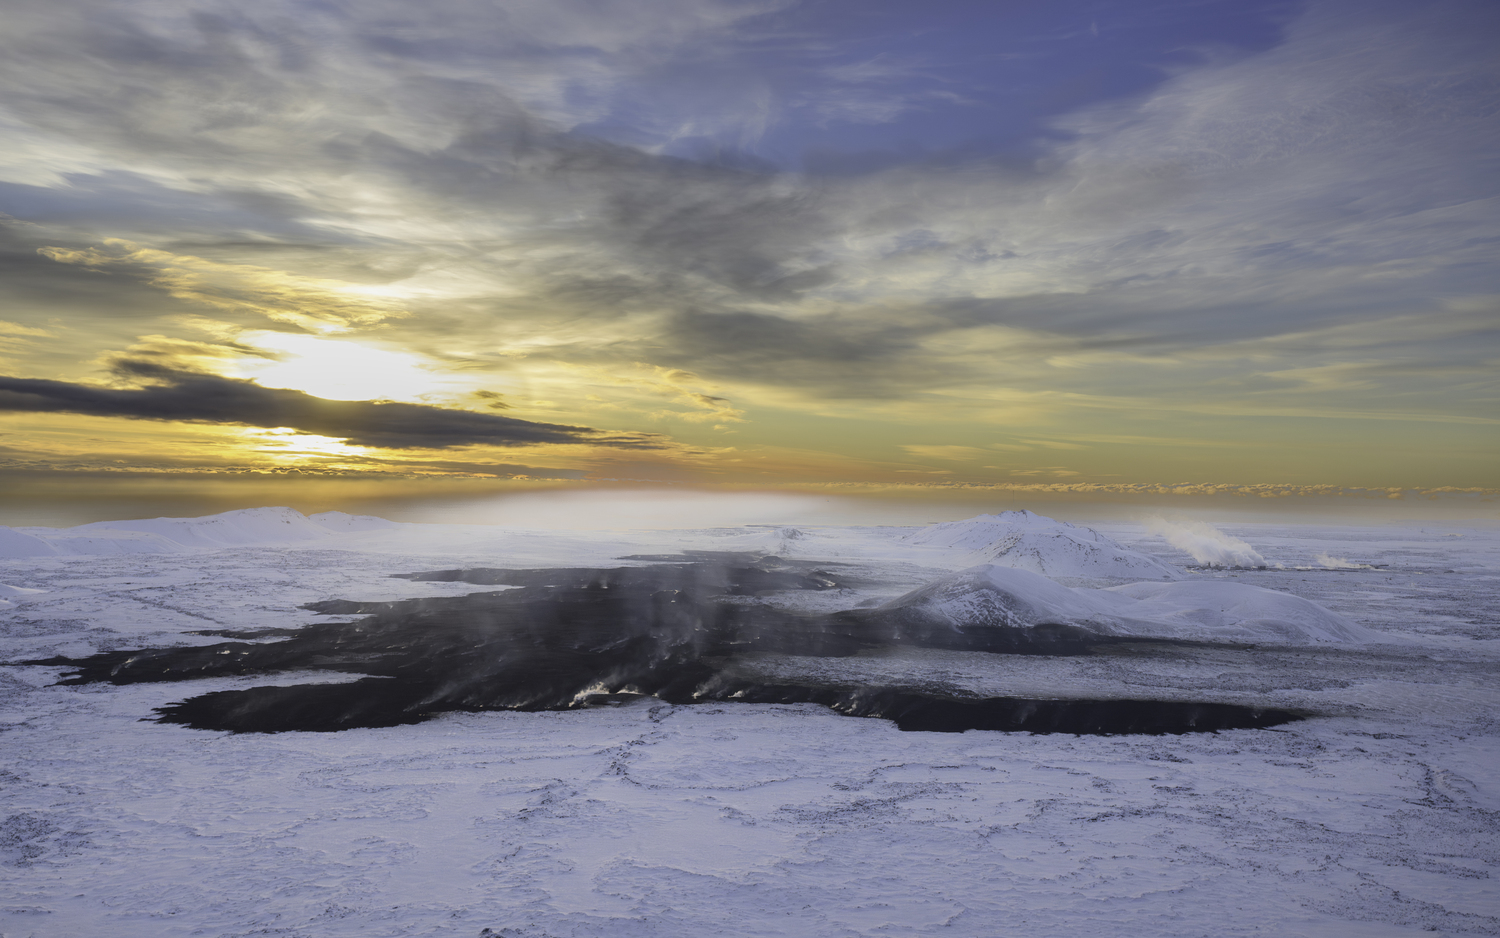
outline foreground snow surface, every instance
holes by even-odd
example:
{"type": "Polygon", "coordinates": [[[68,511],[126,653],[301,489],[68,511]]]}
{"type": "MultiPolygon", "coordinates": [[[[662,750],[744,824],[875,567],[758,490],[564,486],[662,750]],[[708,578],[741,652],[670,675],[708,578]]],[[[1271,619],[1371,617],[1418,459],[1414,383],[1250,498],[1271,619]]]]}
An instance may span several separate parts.
{"type": "MultiPolygon", "coordinates": [[[[141,721],[155,707],[211,690],[308,680],[303,675],[124,686],[54,687],[58,668],[0,668],[0,934],[7,936],[477,936],[484,927],[504,936],[889,935],[1333,935],[1500,934],[1500,623],[1500,535],[1492,529],[1237,526],[1227,529],[1285,569],[1184,573],[1182,581],[1107,587],[1146,603],[1222,581],[1300,596],[1376,634],[1376,640],[1338,647],[1182,648],[1072,659],[918,650],[844,659],[769,657],[742,665],[766,677],[878,683],[985,694],[1201,700],[1304,709],[1317,715],[1279,728],[1153,738],[904,733],[882,720],[845,718],[815,705],[667,705],[650,700],[577,712],[453,714],[419,725],[326,734],[224,735],[141,721]],[[1298,570],[1322,557],[1351,558],[1352,568],[1298,570]]],[[[261,512],[192,545],[203,527],[120,523],[99,536],[121,545],[145,534],[154,552],[18,557],[0,561],[0,658],[11,660],[171,643],[212,643],[191,630],[298,625],[314,618],[298,605],[331,597],[371,601],[474,592],[474,585],[390,579],[390,574],[466,566],[610,565],[627,555],[698,549],[771,551],[846,564],[874,586],[816,599],[832,608],[885,602],[975,563],[971,547],[915,549],[902,529],[765,528],[585,535],[456,526],[393,526],[333,518],[312,529],[261,512]],[[297,537],[270,547],[282,523],[297,537]]],[[[1143,527],[1102,525],[1112,542],[1171,566],[1189,561],[1143,527]]]]}

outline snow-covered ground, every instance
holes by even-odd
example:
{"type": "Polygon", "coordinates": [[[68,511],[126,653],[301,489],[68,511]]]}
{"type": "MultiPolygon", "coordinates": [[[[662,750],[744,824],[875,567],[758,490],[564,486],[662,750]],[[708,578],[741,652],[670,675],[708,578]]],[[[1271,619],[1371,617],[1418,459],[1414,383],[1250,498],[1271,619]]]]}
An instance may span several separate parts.
{"type": "Polygon", "coordinates": [[[818,705],[668,704],[652,699],[571,712],[446,714],[423,724],[332,733],[222,734],[145,721],[156,707],[213,690],[353,678],[325,673],[127,685],[52,686],[61,668],[0,667],[0,934],[7,936],[478,936],[483,928],[506,936],[893,935],[1308,935],[1500,934],[1500,530],[1475,526],[1311,527],[1239,524],[1187,534],[1119,523],[1072,527],[1012,514],[929,528],[750,527],[695,531],[564,532],[453,525],[412,525],[264,509],[192,521],[111,522],[70,529],[0,530],[0,661],[222,640],[192,630],[284,627],[316,620],[301,603],[461,595],[492,587],[390,578],[392,574],[463,567],[617,566],[621,557],[701,550],[764,553],[840,566],[860,586],[780,599],[814,613],[941,595],[938,611],[1042,605],[1049,621],[1081,602],[1071,622],[1109,615],[1225,643],[1066,658],[903,647],[850,658],[754,657],[735,666],[764,680],[864,683],[983,695],[1206,701],[1305,710],[1315,717],[1269,729],[1175,736],[1088,736],[902,732],[885,720],[847,718],[818,705]],[[1265,569],[1203,569],[1214,544],[1265,569]],[[1285,633],[1299,615],[1318,628],[1348,622],[1349,633],[1285,633]],[[952,594],[963,578],[999,592],[952,594]]]}

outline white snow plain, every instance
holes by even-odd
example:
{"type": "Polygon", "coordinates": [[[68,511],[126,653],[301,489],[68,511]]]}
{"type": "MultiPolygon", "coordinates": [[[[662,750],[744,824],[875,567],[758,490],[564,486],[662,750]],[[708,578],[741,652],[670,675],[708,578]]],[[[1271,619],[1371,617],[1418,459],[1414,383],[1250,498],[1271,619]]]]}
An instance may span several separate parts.
{"type": "Polygon", "coordinates": [[[847,718],[817,705],[667,704],[652,699],[573,712],[448,714],[419,725],[329,733],[223,734],[149,722],[153,708],[207,691],[354,677],[300,674],[155,684],[54,686],[59,667],[0,667],[0,934],[7,936],[478,936],[484,928],[509,938],[740,935],[1166,936],[1500,934],[1500,532],[1491,527],[1223,525],[1277,569],[1185,571],[1189,557],[1140,524],[1078,527],[1012,512],[931,528],[746,527],[695,531],[558,532],[485,526],[396,524],[371,518],[257,509],[200,519],[110,522],[69,529],[0,529],[0,661],[215,640],[192,630],[285,627],[316,620],[300,604],[336,598],[375,601],[477,592],[472,584],[391,579],[391,574],[460,567],[616,566],[621,556],[699,550],[764,552],[842,565],[867,587],[775,598],[811,611],[922,601],[960,628],[976,614],[1019,615],[1220,644],[1079,657],[1018,656],[910,648],[848,658],[756,657],[736,666],[764,680],[825,680],[988,695],[1206,701],[1305,710],[1314,717],[1274,728],[1167,737],[902,732],[885,720],[847,718]],[[1320,556],[1346,558],[1347,568],[1308,567],[1320,556]]]}

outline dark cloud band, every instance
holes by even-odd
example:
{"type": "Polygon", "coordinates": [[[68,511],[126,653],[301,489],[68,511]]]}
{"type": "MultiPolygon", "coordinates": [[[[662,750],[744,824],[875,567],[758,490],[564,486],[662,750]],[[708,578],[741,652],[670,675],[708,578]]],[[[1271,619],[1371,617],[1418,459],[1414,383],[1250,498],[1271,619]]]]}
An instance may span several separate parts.
{"type": "Polygon", "coordinates": [[[323,400],[299,391],[263,387],[250,381],[205,374],[163,371],[147,366],[136,371],[154,371],[151,377],[160,383],[140,389],[113,389],[58,381],[0,376],[0,410],[19,412],[56,412],[139,419],[187,421],[287,429],[341,439],[350,444],[391,449],[439,449],[473,445],[588,444],[645,449],[658,445],[651,437],[637,434],[610,434],[584,427],[539,423],[500,415],[397,402],[323,400]]]}

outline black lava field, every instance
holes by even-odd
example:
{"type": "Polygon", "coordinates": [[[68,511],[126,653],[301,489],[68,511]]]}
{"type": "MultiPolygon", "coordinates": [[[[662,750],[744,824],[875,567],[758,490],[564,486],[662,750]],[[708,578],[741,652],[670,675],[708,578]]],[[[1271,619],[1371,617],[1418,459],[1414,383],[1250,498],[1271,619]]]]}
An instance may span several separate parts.
{"type": "MultiPolygon", "coordinates": [[[[845,657],[905,646],[1023,655],[1086,655],[1127,650],[1105,646],[1161,646],[1162,640],[1102,638],[1072,626],[951,628],[898,603],[821,615],[793,614],[764,601],[765,594],[852,586],[835,565],[815,565],[769,557],[703,553],[645,566],[512,570],[482,568],[402,575],[407,579],[508,587],[464,596],[374,603],[333,600],[304,607],[318,614],[355,617],[292,628],[199,632],[232,640],[206,646],[150,648],[29,662],[74,668],[63,684],[164,682],[309,670],[363,675],[354,681],[255,687],[202,694],[158,709],[158,720],[199,729],[241,732],[327,731],[417,723],[447,711],[570,710],[649,695],[674,704],[717,702],[821,704],[845,715],[892,720],[901,730],[948,732],[990,730],[1085,734],[1176,734],[1279,725],[1304,716],[1290,711],[1182,701],[1059,699],[933,694],[930,689],[751,682],[734,676],[733,662],[760,655],[845,657]]],[[[655,556],[627,560],[667,561],[655,556]]]]}

